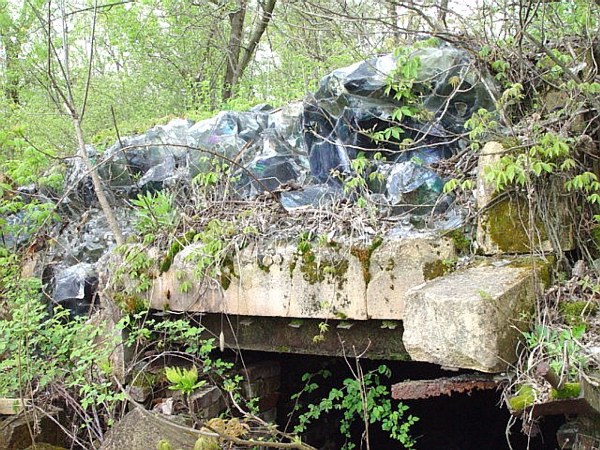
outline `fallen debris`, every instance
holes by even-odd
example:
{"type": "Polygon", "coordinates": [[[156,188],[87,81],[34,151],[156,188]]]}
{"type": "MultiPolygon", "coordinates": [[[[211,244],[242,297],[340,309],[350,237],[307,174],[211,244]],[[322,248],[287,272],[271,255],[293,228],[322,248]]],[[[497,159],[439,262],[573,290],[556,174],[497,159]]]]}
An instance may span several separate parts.
{"type": "Polygon", "coordinates": [[[469,394],[474,390],[486,390],[497,389],[502,381],[496,377],[480,375],[460,375],[455,377],[434,379],[430,380],[417,380],[401,382],[392,386],[392,398],[401,400],[423,399],[445,395],[451,396],[454,393],[465,393],[469,394]]]}

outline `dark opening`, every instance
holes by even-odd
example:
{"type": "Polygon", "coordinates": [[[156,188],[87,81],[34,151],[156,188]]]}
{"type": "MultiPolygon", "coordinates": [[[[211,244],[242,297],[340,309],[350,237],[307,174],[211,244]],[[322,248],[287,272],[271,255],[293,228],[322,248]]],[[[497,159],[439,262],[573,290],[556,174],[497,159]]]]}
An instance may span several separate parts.
{"type": "MultiPolygon", "coordinates": [[[[420,418],[411,430],[411,435],[417,438],[417,450],[502,450],[510,448],[506,438],[508,433],[513,449],[557,449],[556,431],[565,421],[563,416],[556,416],[540,419],[538,423],[539,429],[537,436],[529,438],[521,432],[522,424],[519,420],[507,431],[510,415],[507,409],[501,402],[501,392],[491,390],[428,399],[403,401],[411,409],[407,412],[420,418]]],[[[318,378],[320,389],[312,395],[303,396],[301,412],[306,410],[307,403],[316,403],[327,394],[331,388],[342,386],[343,379],[353,376],[349,366],[357,363],[352,359],[316,356],[251,352],[243,352],[246,362],[264,359],[277,360],[281,365],[281,394],[277,414],[278,426],[283,429],[294,406],[292,395],[300,391],[304,385],[302,378],[303,373],[314,373],[327,368],[333,375],[325,380],[318,378]]],[[[372,370],[385,363],[393,372],[387,387],[401,381],[455,376],[458,372],[446,371],[433,364],[410,362],[360,360],[364,371],[372,370]]],[[[308,443],[320,449],[327,450],[340,449],[345,439],[339,433],[339,418],[334,414],[326,416],[309,426],[305,438],[308,443]]],[[[401,444],[389,437],[375,425],[370,428],[371,449],[403,449],[401,444]]],[[[357,423],[352,442],[359,443],[362,423],[357,423]]]]}

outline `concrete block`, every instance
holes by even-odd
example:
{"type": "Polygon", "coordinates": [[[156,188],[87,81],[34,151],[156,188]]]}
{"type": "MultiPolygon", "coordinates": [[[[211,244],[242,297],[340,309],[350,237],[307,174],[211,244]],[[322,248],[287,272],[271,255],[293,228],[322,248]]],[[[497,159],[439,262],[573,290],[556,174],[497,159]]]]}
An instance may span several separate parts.
{"type": "Polygon", "coordinates": [[[407,297],[405,314],[403,342],[412,360],[434,363],[446,366],[492,373],[504,371],[516,358],[515,350],[520,336],[520,329],[525,329],[533,311],[535,295],[534,290],[538,281],[536,273],[530,266],[520,267],[513,265],[495,267],[490,265],[464,269],[427,283],[413,290],[407,297]]]}
{"type": "Polygon", "coordinates": [[[364,320],[372,318],[391,320],[402,320],[405,291],[425,281],[442,275],[448,267],[443,264],[456,256],[452,240],[424,233],[404,238],[386,238],[368,243],[348,242],[322,246],[312,245],[301,253],[296,245],[277,243],[256,245],[243,249],[221,268],[221,274],[215,279],[198,280],[195,276],[194,254],[202,250],[200,243],[190,245],[176,255],[170,269],[157,278],[149,295],[151,308],[249,316],[324,319],[364,320]]]}
{"type": "Polygon", "coordinates": [[[370,278],[366,291],[368,315],[372,319],[400,319],[404,317],[405,299],[407,291],[421,284],[425,281],[441,276],[449,269],[449,264],[456,256],[453,243],[451,239],[428,235],[424,235],[401,239],[385,240],[373,251],[369,259],[369,270],[370,278]]]}
{"type": "MultiPolygon", "coordinates": [[[[490,167],[497,163],[506,153],[505,148],[499,142],[488,142],[481,151],[477,170],[477,186],[476,190],[478,211],[477,234],[476,240],[479,251],[484,255],[511,254],[526,254],[541,250],[545,252],[551,252],[555,250],[544,224],[544,220],[550,220],[556,228],[554,243],[560,245],[563,251],[574,249],[573,229],[568,216],[569,208],[567,200],[561,199],[557,196],[554,204],[547,208],[547,216],[542,220],[535,211],[531,211],[529,203],[524,196],[517,194],[500,197],[493,185],[486,181],[485,175],[486,167],[490,167]]],[[[563,191],[561,187],[556,186],[557,192],[563,191]]]]}

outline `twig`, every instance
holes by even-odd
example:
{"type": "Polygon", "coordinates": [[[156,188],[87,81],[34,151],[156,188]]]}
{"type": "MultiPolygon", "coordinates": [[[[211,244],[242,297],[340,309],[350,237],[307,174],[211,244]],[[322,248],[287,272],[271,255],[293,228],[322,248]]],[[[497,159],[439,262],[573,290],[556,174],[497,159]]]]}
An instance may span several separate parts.
{"type": "Polygon", "coordinates": [[[119,144],[120,147],[123,148],[123,146],[119,130],[118,128],[114,110],[113,106],[111,105],[110,107],[113,123],[117,137],[119,144]]]}
{"type": "Polygon", "coordinates": [[[84,94],[81,111],[79,115],[81,121],[83,121],[87,104],[88,97],[92,73],[94,50],[96,35],[97,6],[97,0],[94,3],[93,12],[92,27],[90,45],[90,52],[88,66],[88,71],[85,85],[84,94]]]}
{"type": "MultiPolygon", "coordinates": [[[[539,41],[526,31],[523,30],[523,35],[530,41],[534,44],[550,58],[555,64],[561,68],[566,76],[576,83],[580,85],[581,81],[577,75],[575,74],[541,42],[539,41]]],[[[600,112],[600,104],[594,96],[584,92],[585,97],[587,98],[594,107],[597,112],[600,112]]]]}
{"type": "Polygon", "coordinates": [[[564,382],[555,372],[550,366],[547,362],[542,362],[536,367],[535,375],[544,379],[555,389],[560,391],[564,386],[564,382]]]}

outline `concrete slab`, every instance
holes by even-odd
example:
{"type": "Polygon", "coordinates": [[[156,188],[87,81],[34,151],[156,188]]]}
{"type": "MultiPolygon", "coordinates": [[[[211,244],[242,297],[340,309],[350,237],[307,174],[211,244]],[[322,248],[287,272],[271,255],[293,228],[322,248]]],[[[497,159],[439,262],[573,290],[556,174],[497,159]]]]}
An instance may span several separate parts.
{"type": "MultiPolygon", "coordinates": [[[[480,153],[477,171],[477,184],[476,191],[478,211],[477,232],[476,240],[479,251],[486,255],[511,254],[529,254],[537,251],[554,252],[559,245],[563,252],[574,248],[574,238],[572,221],[569,217],[569,200],[563,196],[556,196],[545,209],[548,216],[543,221],[538,215],[534,208],[530,208],[530,203],[524,195],[514,193],[503,195],[495,191],[495,186],[486,180],[486,170],[498,163],[500,159],[508,153],[501,143],[491,141],[485,144],[480,153]],[[551,222],[554,229],[550,237],[544,222],[551,222]]],[[[562,192],[562,188],[558,186],[556,192],[562,192]]]]}
{"type": "Polygon", "coordinates": [[[403,318],[407,291],[427,281],[443,275],[450,269],[456,255],[452,240],[435,236],[423,236],[411,238],[384,240],[372,253],[369,259],[369,268],[370,280],[368,284],[366,294],[369,319],[382,319],[403,318]]]}
{"type": "Polygon", "coordinates": [[[276,243],[249,246],[236,254],[219,269],[221,273],[214,279],[198,280],[195,274],[195,256],[203,251],[201,244],[189,245],[176,255],[169,270],[155,279],[153,289],[149,292],[151,308],[158,309],[253,316],[322,319],[341,319],[364,320],[370,319],[399,320],[403,317],[405,292],[427,280],[444,274],[444,263],[455,256],[452,239],[423,235],[408,238],[376,239],[369,243],[332,243],[320,246],[311,245],[300,250],[297,245],[276,243]]]}
{"type": "Polygon", "coordinates": [[[516,358],[515,351],[520,334],[519,329],[526,329],[533,311],[536,285],[540,283],[535,271],[531,266],[514,264],[501,267],[489,265],[467,268],[427,283],[414,289],[407,297],[404,321],[405,332],[402,340],[411,359],[453,367],[493,373],[505,370],[516,358]]]}

